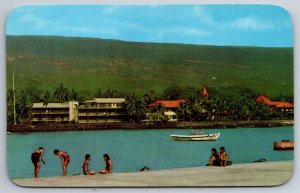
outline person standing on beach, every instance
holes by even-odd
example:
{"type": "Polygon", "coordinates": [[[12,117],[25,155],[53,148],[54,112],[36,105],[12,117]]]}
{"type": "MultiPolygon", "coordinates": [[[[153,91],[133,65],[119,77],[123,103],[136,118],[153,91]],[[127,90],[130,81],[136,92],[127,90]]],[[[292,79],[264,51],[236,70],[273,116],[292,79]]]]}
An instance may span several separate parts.
{"type": "Polygon", "coordinates": [[[38,176],[40,168],[40,162],[43,162],[45,165],[45,161],[43,159],[44,149],[43,147],[39,147],[38,149],[34,151],[31,155],[31,159],[34,166],[34,174],[35,178],[38,178],[38,176]]]}
{"type": "Polygon", "coordinates": [[[67,153],[67,152],[60,151],[57,149],[55,149],[54,152],[54,154],[60,157],[62,165],[63,175],[64,176],[68,175],[67,174],[67,167],[70,161],[70,157],[67,153]]]}
{"type": "Polygon", "coordinates": [[[101,174],[110,174],[112,171],[112,163],[108,154],[104,154],[103,156],[104,162],[105,160],[106,167],[98,172],[101,174]]]}
{"type": "Polygon", "coordinates": [[[82,167],[84,175],[95,175],[96,173],[95,171],[91,170],[89,170],[89,161],[91,160],[91,156],[90,154],[86,154],[85,156],[85,160],[82,167]]]}

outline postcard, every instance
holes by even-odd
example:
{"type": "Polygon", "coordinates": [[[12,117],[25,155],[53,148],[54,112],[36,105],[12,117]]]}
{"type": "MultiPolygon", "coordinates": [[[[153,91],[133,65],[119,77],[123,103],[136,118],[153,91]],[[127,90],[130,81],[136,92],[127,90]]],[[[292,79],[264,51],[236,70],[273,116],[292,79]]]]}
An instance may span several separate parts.
{"type": "Polygon", "coordinates": [[[291,15],[284,9],[273,5],[172,4],[116,5],[27,5],[16,8],[7,16],[6,31],[7,126],[7,170],[9,178],[17,185],[27,187],[201,187],[227,186],[272,186],[284,184],[292,176],[294,161],[294,134],[293,27],[291,15]]]}

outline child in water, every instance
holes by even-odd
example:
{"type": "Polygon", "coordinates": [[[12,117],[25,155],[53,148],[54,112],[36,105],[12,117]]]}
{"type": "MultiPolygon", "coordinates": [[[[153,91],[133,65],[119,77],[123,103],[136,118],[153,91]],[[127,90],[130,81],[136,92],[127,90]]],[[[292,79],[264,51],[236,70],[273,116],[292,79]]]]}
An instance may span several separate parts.
{"type": "Polygon", "coordinates": [[[82,167],[84,175],[95,175],[96,173],[95,171],[91,170],[89,170],[89,161],[91,160],[91,156],[90,154],[86,154],[85,156],[85,160],[82,167]]]}
{"type": "Polygon", "coordinates": [[[70,161],[70,157],[67,153],[67,152],[60,151],[57,149],[55,149],[54,152],[54,154],[60,157],[62,165],[63,175],[64,176],[68,175],[67,174],[67,167],[70,161]]]}
{"type": "Polygon", "coordinates": [[[220,166],[225,166],[223,167],[227,166],[228,156],[226,152],[225,153],[225,148],[224,147],[220,147],[219,157],[220,159],[220,166]]]}
{"type": "Polygon", "coordinates": [[[42,147],[40,147],[32,153],[31,158],[32,162],[34,166],[34,174],[35,178],[38,178],[38,176],[40,168],[40,162],[43,162],[45,165],[44,159],[43,161],[44,148],[42,147]]]}
{"type": "Polygon", "coordinates": [[[105,160],[106,167],[103,169],[99,171],[99,173],[104,174],[110,174],[112,171],[112,163],[108,154],[104,154],[103,156],[104,162],[105,160]]]}

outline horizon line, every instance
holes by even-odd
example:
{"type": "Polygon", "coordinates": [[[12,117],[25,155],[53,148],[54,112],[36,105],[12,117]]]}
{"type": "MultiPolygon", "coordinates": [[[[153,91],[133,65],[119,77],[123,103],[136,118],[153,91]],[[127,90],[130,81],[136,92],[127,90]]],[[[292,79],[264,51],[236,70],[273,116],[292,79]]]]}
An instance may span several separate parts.
{"type": "Polygon", "coordinates": [[[25,35],[27,34],[22,35],[18,34],[19,35],[7,34],[5,35],[8,36],[12,36],[19,37],[23,36],[36,37],[55,37],[74,38],[93,39],[104,40],[108,40],[124,42],[141,43],[161,44],[175,44],[186,45],[203,46],[207,46],[226,47],[250,47],[269,48],[294,48],[294,45],[286,46],[268,46],[250,45],[233,45],[225,44],[221,45],[213,44],[196,44],[190,43],[172,42],[164,42],[146,41],[138,41],[118,39],[104,38],[97,37],[91,36],[75,36],[57,35],[42,35],[44,34],[36,35],[25,35]]]}

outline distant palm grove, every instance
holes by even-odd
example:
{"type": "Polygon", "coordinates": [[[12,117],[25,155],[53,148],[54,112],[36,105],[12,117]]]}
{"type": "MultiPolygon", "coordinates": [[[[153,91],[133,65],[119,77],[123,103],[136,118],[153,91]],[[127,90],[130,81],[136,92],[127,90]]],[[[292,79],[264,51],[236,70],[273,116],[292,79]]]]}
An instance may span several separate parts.
{"type": "MultiPolygon", "coordinates": [[[[153,90],[149,90],[142,94],[121,92],[110,88],[105,89],[99,88],[94,91],[94,98],[110,98],[121,97],[126,99],[125,106],[131,121],[139,122],[146,118],[146,113],[151,111],[151,114],[164,119],[164,107],[159,105],[149,110],[146,105],[156,100],[169,100],[184,99],[188,102],[180,104],[176,111],[179,121],[207,121],[230,120],[272,120],[293,119],[293,114],[286,111],[282,108],[271,108],[263,103],[256,102],[256,98],[262,93],[258,93],[250,89],[235,87],[224,87],[220,88],[206,87],[209,95],[203,96],[202,87],[182,87],[172,83],[161,92],[157,92],[153,90]]],[[[14,123],[14,102],[13,97],[15,93],[16,120],[17,124],[30,124],[32,116],[32,106],[34,102],[42,102],[46,104],[53,102],[77,101],[81,102],[88,99],[87,96],[82,95],[74,89],[67,88],[61,83],[51,91],[41,89],[34,85],[27,85],[23,90],[17,90],[7,89],[7,120],[8,124],[14,123]]],[[[283,101],[287,101],[293,103],[293,97],[280,95],[277,97],[273,97],[272,100],[283,101]]]]}

